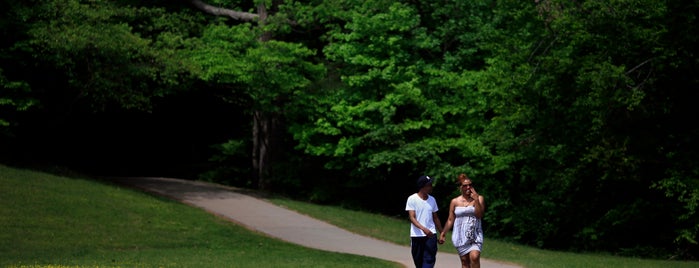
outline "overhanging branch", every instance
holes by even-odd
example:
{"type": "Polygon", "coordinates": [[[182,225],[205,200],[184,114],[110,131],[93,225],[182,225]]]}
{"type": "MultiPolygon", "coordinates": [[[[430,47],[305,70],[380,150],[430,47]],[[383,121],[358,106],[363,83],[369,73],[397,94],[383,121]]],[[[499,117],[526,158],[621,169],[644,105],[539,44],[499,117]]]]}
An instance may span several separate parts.
{"type": "Polygon", "coordinates": [[[209,14],[220,16],[225,16],[229,17],[233,19],[245,21],[253,21],[259,17],[257,14],[246,12],[242,12],[229,9],[216,7],[208,4],[200,0],[190,0],[193,5],[199,9],[209,14]]]}

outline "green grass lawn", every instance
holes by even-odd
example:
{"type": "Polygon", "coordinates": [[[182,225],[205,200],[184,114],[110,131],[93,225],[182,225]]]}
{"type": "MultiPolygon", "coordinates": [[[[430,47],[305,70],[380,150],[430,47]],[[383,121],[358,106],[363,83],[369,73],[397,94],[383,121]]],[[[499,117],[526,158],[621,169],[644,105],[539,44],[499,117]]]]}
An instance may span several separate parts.
{"type": "MultiPolygon", "coordinates": [[[[371,258],[327,252],[300,247],[253,232],[199,209],[161,198],[92,180],[71,178],[0,166],[0,261],[0,267],[238,267],[399,267],[399,265],[371,258]]],[[[580,254],[541,250],[489,239],[486,234],[483,257],[518,264],[527,267],[699,267],[699,262],[688,262],[636,259],[596,254],[580,254]]],[[[407,219],[400,219],[328,206],[323,206],[274,197],[266,197],[272,202],[323,220],[352,231],[402,245],[409,246],[407,219]]],[[[448,241],[440,248],[440,252],[456,253],[448,241]]]]}
{"type": "Polygon", "coordinates": [[[372,258],[320,251],[297,246],[256,233],[196,208],[131,190],[90,180],[69,178],[38,172],[16,169],[0,165],[0,253],[0,267],[205,267],[401,267],[396,264],[372,258]]]}

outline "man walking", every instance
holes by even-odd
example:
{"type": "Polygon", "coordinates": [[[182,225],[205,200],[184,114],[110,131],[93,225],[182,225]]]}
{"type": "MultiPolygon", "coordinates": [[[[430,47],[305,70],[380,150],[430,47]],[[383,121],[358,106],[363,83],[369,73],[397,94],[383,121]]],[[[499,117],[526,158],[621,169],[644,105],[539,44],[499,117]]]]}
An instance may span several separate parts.
{"type": "Polygon", "coordinates": [[[418,178],[417,183],[418,192],[408,197],[406,205],[406,210],[408,213],[411,224],[411,228],[410,232],[411,238],[411,252],[416,268],[433,268],[436,262],[437,244],[444,241],[438,241],[437,234],[442,232],[443,227],[440,221],[437,213],[438,209],[437,203],[434,197],[430,195],[433,189],[432,184],[433,180],[431,177],[423,175],[418,178]]]}

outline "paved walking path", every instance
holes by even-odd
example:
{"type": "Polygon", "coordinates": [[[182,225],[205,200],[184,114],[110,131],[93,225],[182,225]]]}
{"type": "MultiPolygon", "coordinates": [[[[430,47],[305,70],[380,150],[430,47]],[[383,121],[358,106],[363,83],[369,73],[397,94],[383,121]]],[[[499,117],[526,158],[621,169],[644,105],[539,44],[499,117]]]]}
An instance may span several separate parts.
{"type": "MultiPolygon", "coordinates": [[[[396,262],[408,267],[414,267],[410,253],[409,247],[395,244],[356,234],[327,223],[275,205],[267,201],[245,194],[238,189],[210,183],[166,178],[147,178],[110,178],[113,182],[142,190],[174,199],[228,219],[248,228],[282,240],[312,248],[335,252],[347,253],[372,257],[396,262]]],[[[438,253],[436,267],[460,267],[460,262],[456,254],[438,253]]],[[[514,268],[518,266],[481,259],[481,266],[487,268],[514,268]]]]}

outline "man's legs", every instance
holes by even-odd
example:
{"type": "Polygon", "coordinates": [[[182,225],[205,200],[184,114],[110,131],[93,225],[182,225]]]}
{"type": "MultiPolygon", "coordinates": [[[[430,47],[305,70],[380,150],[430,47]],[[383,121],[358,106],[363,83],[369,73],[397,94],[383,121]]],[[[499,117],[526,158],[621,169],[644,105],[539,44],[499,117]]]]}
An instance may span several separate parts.
{"type": "Polygon", "coordinates": [[[425,241],[423,253],[423,261],[422,268],[433,268],[436,262],[436,256],[438,249],[438,244],[437,237],[436,235],[432,235],[432,236],[426,239],[425,241]]]}
{"type": "Polygon", "coordinates": [[[411,237],[411,251],[414,263],[416,267],[417,268],[422,268],[423,266],[423,261],[426,242],[427,238],[425,237],[411,237]]]}

